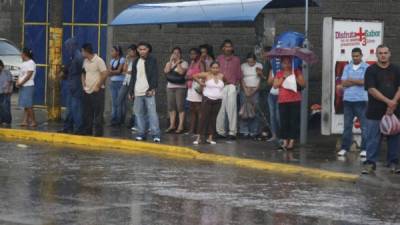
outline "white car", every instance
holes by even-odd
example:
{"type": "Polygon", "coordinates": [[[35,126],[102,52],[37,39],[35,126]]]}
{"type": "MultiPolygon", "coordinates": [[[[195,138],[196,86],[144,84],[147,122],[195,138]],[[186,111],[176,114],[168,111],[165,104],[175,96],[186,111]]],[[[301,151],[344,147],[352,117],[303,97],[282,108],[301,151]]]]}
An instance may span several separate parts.
{"type": "Polygon", "coordinates": [[[5,39],[1,38],[0,39],[0,58],[3,62],[5,66],[5,69],[9,70],[11,72],[13,79],[14,83],[18,79],[20,72],[20,65],[22,64],[21,53],[19,49],[11,42],[5,39]]]}

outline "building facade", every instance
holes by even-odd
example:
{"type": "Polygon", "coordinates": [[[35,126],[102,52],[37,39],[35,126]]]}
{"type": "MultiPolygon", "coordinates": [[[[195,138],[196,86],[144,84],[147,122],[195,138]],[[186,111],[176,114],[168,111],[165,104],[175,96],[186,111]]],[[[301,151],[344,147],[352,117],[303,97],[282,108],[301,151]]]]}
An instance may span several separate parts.
{"type": "MultiPolygon", "coordinates": [[[[212,45],[217,56],[220,52],[220,45],[224,39],[231,39],[235,45],[235,53],[243,59],[246,54],[267,45],[272,45],[275,37],[281,33],[288,31],[304,32],[304,8],[288,8],[286,9],[265,9],[260,13],[255,22],[249,23],[229,23],[185,25],[164,25],[111,27],[107,27],[107,41],[102,41],[101,46],[106,49],[110,46],[116,44],[126,47],[133,43],[144,40],[150,42],[153,46],[153,53],[159,61],[160,71],[169,58],[170,50],[175,46],[180,46],[188,58],[187,51],[192,47],[207,43],[212,45]]],[[[400,0],[318,0],[319,7],[310,7],[309,37],[312,49],[318,56],[322,57],[322,23],[324,17],[344,18],[370,20],[384,20],[384,42],[392,48],[393,61],[400,64],[400,46],[397,42],[400,36],[400,29],[398,25],[400,5],[400,0]]],[[[1,4],[0,23],[0,37],[5,37],[21,45],[22,29],[21,13],[23,9],[24,1],[12,1],[2,0],[1,4]]],[[[310,93],[309,100],[310,104],[321,102],[322,58],[320,62],[311,67],[310,80],[310,93]]],[[[107,5],[108,18],[108,23],[124,9],[133,4],[155,2],[161,2],[158,0],[108,0],[107,5]]],[[[158,99],[160,104],[158,108],[162,115],[166,115],[165,91],[166,83],[165,79],[161,74],[158,99]]]]}

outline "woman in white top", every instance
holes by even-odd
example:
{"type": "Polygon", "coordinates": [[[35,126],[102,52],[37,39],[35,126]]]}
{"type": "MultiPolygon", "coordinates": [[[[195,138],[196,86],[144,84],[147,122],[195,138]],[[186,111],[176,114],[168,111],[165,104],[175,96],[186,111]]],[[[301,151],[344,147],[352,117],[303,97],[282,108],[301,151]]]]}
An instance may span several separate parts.
{"type": "MultiPolygon", "coordinates": [[[[260,77],[262,76],[263,68],[262,64],[256,61],[256,57],[254,53],[249,53],[246,58],[247,61],[241,65],[241,68],[243,75],[241,82],[240,100],[241,108],[246,102],[250,102],[253,107],[254,111],[257,112],[256,108],[259,102],[259,95],[260,77]]],[[[255,117],[251,118],[241,118],[239,122],[240,130],[240,134],[245,137],[256,138],[259,133],[259,118],[256,112],[255,117]]]]}
{"type": "Polygon", "coordinates": [[[213,144],[217,144],[213,139],[216,129],[216,119],[221,106],[222,96],[224,85],[224,75],[220,71],[220,67],[219,63],[215,61],[210,64],[210,71],[197,74],[192,77],[204,87],[203,92],[203,98],[201,107],[200,112],[199,134],[193,144],[198,145],[201,141],[201,136],[208,136],[206,143],[213,144]]]}
{"type": "MultiPolygon", "coordinates": [[[[167,85],[167,102],[170,121],[169,127],[166,131],[167,134],[173,131],[178,134],[180,134],[184,131],[185,111],[184,106],[186,94],[186,80],[181,83],[173,83],[169,81],[167,85]],[[178,113],[179,115],[179,122],[177,130],[176,128],[176,118],[178,113]]],[[[167,76],[170,73],[174,73],[180,76],[184,79],[189,66],[187,62],[182,59],[182,51],[180,47],[174,47],[171,54],[169,62],[165,64],[164,72],[167,76]]]]}
{"type": "Polygon", "coordinates": [[[33,54],[31,49],[24,48],[21,55],[23,62],[21,66],[21,71],[18,79],[16,85],[19,89],[19,106],[24,108],[24,114],[21,126],[29,126],[36,127],[37,123],[35,119],[35,115],[33,110],[34,86],[34,80],[36,72],[36,65],[33,59],[33,54]]]}
{"type": "MultiPolygon", "coordinates": [[[[125,63],[123,68],[123,72],[125,75],[122,85],[122,86],[118,94],[118,105],[122,106],[120,111],[118,115],[117,116],[119,119],[118,123],[122,125],[125,123],[126,113],[130,109],[127,109],[127,99],[129,88],[130,81],[131,79],[132,65],[133,61],[137,59],[138,56],[137,47],[135,44],[131,44],[128,49],[128,53],[125,59],[125,63]]],[[[128,128],[132,128],[134,125],[134,117],[132,113],[132,117],[128,125],[128,128]]]]}

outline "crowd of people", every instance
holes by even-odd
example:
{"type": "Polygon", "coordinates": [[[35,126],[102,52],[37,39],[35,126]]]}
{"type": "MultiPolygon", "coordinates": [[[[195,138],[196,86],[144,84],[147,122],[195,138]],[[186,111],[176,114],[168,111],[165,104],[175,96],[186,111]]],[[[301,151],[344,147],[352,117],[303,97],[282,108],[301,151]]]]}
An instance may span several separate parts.
{"type": "MultiPolygon", "coordinates": [[[[306,85],[301,69],[295,67],[291,56],[281,56],[281,69],[275,73],[266,54],[272,49],[265,46],[261,64],[254,53],[248,53],[244,62],[234,54],[234,43],[226,39],[221,46],[221,55],[215,57],[211,46],[207,44],[191,48],[188,53],[189,62],[185,60],[185,54],[179,46],[174,48],[160,75],[157,59],[152,55],[152,46],[145,42],[130,45],[125,56],[120,46],[113,46],[111,50],[111,61],[107,63],[95,53],[91,44],[78,45],[76,39],[72,38],[65,42],[66,53],[70,58],[65,66],[63,78],[67,85],[67,110],[63,132],[82,135],[102,136],[104,123],[105,89],[107,83],[111,94],[111,109],[110,127],[128,127],[136,132],[135,140],[140,141],[150,138],[155,142],[161,142],[161,135],[156,98],[160,78],[167,80],[166,91],[169,125],[164,132],[179,135],[184,133],[193,135],[193,144],[198,145],[203,143],[216,144],[217,137],[234,140],[238,137],[258,139],[268,130],[269,134],[268,141],[276,143],[279,148],[292,151],[299,134],[301,91],[306,85]],[[295,80],[297,91],[286,87],[285,82],[290,77],[295,80]],[[186,120],[189,124],[186,130],[186,120]]],[[[342,79],[344,107],[344,129],[341,149],[337,155],[345,157],[353,141],[352,132],[353,123],[355,116],[360,120],[362,133],[361,157],[366,157],[363,172],[368,173],[375,171],[382,136],[379,126],[383,116],[388,114],[400,117],[400,69],[390,62],[390,50],[386,45],[382,45],[377,48],[377,63],[370,66],[362,61],[362,52],[360,48],[354,48],[352,52],[352,62],[345,67],[342,79]]],[[[33,109],[34,80],[36,67],[31,49],[24,48],[22,52],[21,74],[16,84],[19,89],[19,106],[24,108],[24,116],[20,126],[37,126],[33,109]]],[[[11,124],[10,100],[13,84],[11,76],[0,60],[0,123],[11,124]]],[[[400,149],[400,134],[386,136],[388,143],[388,164],[393,172],[400,173],[398,156],[400,149]]]]}

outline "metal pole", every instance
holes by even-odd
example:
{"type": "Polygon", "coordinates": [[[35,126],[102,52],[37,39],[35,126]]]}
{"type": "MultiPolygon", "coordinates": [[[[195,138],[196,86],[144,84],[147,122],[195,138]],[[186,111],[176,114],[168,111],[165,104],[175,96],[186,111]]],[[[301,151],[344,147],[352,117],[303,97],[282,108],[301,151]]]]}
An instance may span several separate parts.
{"type": "MultiPolygon", "coordinates": [[[[304,62],[303,65],[303,73],[305,81],[306,87],[302,92],[302,97],[301,114],[300,135],[300,143],[302,144],[306,144],[307,142],[308,130],[308,111],[309,81],[309,68],[308,64],[304,62]]],[[[308,32],[309,17],[308,19],[309,13],[309,1],[305,0],[305,40],[303,44],[303,47],[308,49],[309,47],[308,32]]]]}

